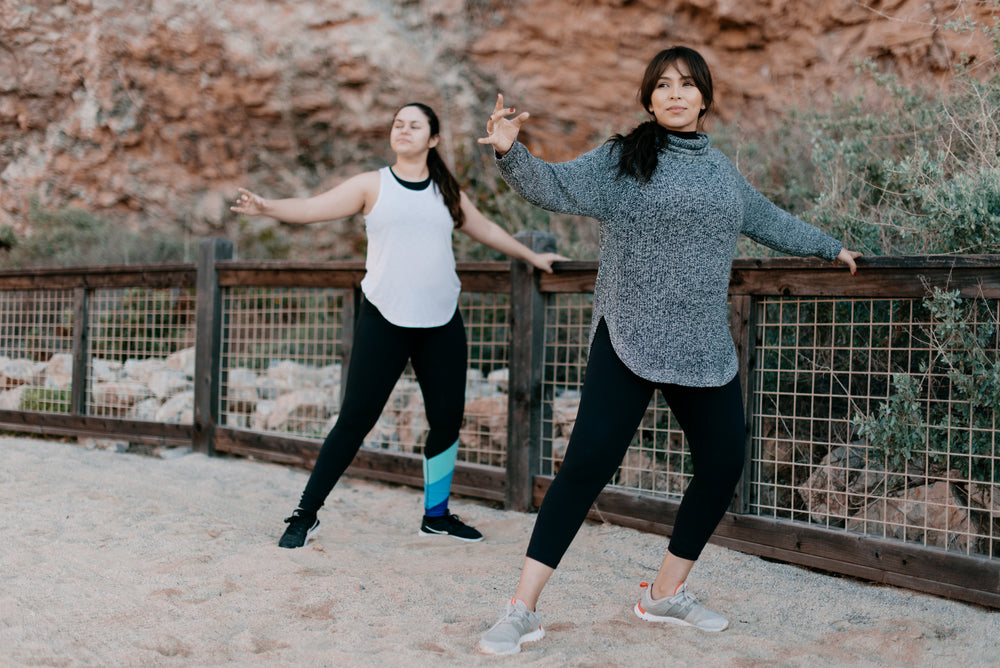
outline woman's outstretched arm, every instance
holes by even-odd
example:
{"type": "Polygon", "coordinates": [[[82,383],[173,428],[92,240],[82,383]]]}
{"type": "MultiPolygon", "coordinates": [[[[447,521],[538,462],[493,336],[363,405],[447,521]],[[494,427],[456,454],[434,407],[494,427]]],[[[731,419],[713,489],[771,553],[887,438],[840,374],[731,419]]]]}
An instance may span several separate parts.
{"type": "Polygon", "coordinates": [[[379,172],[366,172],[351,178],[337,186],[318,195],[306,198],[266,199],[244,188],[239,188],[239,194],[234,205],[229,208],[233,211],[247,215],[265,215],[284,222],[306,224],[343,218],[361,212],[367,213],[371,210],[379,191],[379,172]]]}
{"type": "Polygon", "coordinates": [[[571,259],[555,253],[537,253],[520,242],[498,225],[484,216],[472,203],[466,195],[461,193],[461,204],[465,217],[465,223],[458,229],[474,240],[511,257],[523,260],[537,268],[548,273],[552,273],[552,262],[571,259]]]}

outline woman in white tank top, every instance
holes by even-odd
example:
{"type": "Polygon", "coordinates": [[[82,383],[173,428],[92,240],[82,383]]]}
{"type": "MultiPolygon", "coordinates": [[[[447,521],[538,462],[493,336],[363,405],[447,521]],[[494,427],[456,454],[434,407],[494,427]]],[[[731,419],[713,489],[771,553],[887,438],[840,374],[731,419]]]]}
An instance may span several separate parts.
{"type": "Polygon", "coordinates": [[[460,285],[455,269],[451,235],[455,228],[481,243],[551,274],[553,261],[568,259],[553,253],[535,253],[479,212],[463,192],[435,148],[440,141],[438,117],[426,104],[410,103],[396,111],[390,135],[390,146],[397,156],[392,166],[360,174],[325,192],[309,198],[267,199],[242,188],[232,211],[249,215],[265,215],[284,222],[307,224],[347,217],[360,212],[365,216],[368,245],[365,276],[361,285],[365,298],[360,309],[341,411],[336,424],[325,440],[300,501],[278,545],[291,548],[304,546],[319,528],[317,513],[374,425],[408,360],[412,364],[422,391],[430,431],[424,448],[425,508],[419,534],[442,535],[470,542],[482,540],[482,535],[447,510],[464,406],[466,347],[464,328],[457,306],[460,285]]]}

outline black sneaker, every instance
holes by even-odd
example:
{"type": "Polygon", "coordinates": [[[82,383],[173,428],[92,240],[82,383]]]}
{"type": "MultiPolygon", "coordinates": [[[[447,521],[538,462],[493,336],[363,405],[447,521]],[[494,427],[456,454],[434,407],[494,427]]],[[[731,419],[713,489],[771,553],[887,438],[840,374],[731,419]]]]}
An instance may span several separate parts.
{"type": "Polygon", "coordinates": [[[281,548],[298,548],[303,546],[319,531],[320,523],[315,514],[307,514],[297,508],[292,515],[284,520],[288,525],[278,544],[281,548]]]}
{"type": "Polygon", "coordinates": [[[467,542],[477,542],[483,540],[483,535],[476,529],[463,523],[456,514],[446,514],[438,517],[429,517],[424,514],[419,533],[423,535],[446,535],[467,542]]]}

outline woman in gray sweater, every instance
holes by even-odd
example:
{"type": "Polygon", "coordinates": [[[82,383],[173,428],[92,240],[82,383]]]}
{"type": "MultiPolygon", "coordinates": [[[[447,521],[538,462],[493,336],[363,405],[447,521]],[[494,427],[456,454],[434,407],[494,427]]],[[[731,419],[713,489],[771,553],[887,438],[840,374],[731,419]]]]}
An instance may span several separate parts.
{"type": "Polygon", "coordinates": [[[732,259],[740,233],[784,253],[841,261],[854,275],[858,253],[844,249],[841,243],[772,204],[742,177],[734,165],[698,130],[713,101],[710,70],[699,53],[683,46],[660,51],[648,65],[638,95],[651,120],[568,163],[550,164],[533,157],[515,138],[529,114],[514,115],[500,96],[487,124],[488,136],[478,141],[494,148],[502,177],[526,200],[544,209],[595,218],[601,223],[600,263],[595,287],[591,347],[577,419],[563,463],[539,510],[518,586],[502,617],[480,640],[480,651],[498,654],[516,653],[522,644],[545,635],[535,608],[539,595],[576,534],[595,498],[618,469],[655,389],[660,390],[685,433],[693,463],[693,475],[680,504],[667,552],[653,584],[642,583],[635,613],[644,620],[696,627],[705,631],[722,631],[728,620],[698,604],[685,587],[686,578],[729,505],[743,468],[745,441],[744,415],[735,349],[728,326],[727,291],[732,259]]]}

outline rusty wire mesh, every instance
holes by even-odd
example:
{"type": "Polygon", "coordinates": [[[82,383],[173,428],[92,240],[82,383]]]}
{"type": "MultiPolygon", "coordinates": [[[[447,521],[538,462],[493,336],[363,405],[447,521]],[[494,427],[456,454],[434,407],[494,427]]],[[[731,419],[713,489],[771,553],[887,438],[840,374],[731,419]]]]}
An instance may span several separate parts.
{"type": "Polygon", "coordinates": [[[61,413],[69,413],[72,373],[72,347],[74,320],[73,290],[53,290],[33,289],[0,291],[0,409],[61,413]]]}

